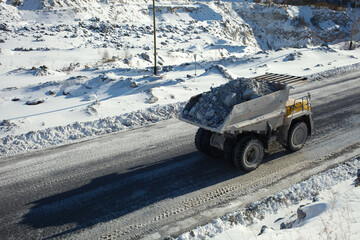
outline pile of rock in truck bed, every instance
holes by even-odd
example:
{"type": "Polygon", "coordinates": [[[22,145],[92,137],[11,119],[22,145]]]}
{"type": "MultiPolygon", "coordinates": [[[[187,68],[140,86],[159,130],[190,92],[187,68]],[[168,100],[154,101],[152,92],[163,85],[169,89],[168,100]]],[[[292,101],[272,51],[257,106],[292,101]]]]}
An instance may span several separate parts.
{"type": "Polygon", "coordinates": [[[220,86],[212,89],[208,92],[204,92],[195,105],[191,109],[183,111],[183,118],[187,119],[194,122],[214,128],[216,128],[222,124],[231,111],[233,106],[246,101],[274,92],[278,90],[275,86],[267,82],[258,81],[254,79],[244,78],[238,78],[220,86]]]}

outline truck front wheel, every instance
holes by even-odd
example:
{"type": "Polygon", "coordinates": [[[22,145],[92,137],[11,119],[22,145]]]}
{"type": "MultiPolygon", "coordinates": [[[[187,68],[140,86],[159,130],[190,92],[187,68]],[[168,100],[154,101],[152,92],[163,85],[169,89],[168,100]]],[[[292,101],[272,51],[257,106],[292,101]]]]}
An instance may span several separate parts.
{"type": "Polygon", "coordinates": [[[286,148],[290,151],[292,151],[292,152],[300,150],[305,144],[308,137],[308,129],[307,125],[303,122],[302,121],[294,124],[290,129],[288,133],[287,146],[286,148]]]}
{"type": "Polygon", "coordinates": [[[264,155],[264,148],[262,143],[259,139],[251,137],[247,137],[243,139],[242,139],[236,143],[233,154],[233,162],[236,168],[238,169],[242,169],[248,172],[249,172],[255,169],[259,166],[263,159],[264,155]]]}

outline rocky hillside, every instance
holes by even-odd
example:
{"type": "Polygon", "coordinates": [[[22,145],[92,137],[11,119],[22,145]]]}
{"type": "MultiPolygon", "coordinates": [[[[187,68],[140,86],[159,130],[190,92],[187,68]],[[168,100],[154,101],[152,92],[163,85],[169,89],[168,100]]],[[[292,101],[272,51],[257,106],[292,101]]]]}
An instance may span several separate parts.
{"type": "MultiPolygon", "coordinates": [[[[251,3],[250,1],[203,1],[195,3],[191,1],[160,1],[157,7],[159,32],[167,33],[194,34],[205,31],[217,36],[225,41],[232,41],[238,46],[246,46],[259,47],[263,49],[278,49],[284,47],[301,47],[307,44],[316,45],[323,43],[335,43],[349,39],[351,30],[352,18],[347,11],[335,11],[327,9],[304,6],[299,7],[284,5],[251,3]]],[[[19,0],[3,0],[1,8],[2,15],[9,15],[2,24],[2,29],[15,30],[20,34],[23,30],[18,22],[5,21],[8,19],[19,19],[19,15],[24,22],[29,21],[29,14],[26,10],[46,12],[49,16],[56,15],[58,22],[66,21],[70,23],[67,29],[77,35],[85,30],[89,33],[101,32],[106,33],[111,33],[110,42],[118,42],[116,37],[139,37],[152,34],[152,1],[147,0],[19,0]],[[69,22],[69,17],[74,19],[69,22]]],[[[49,19],[38,19],[37,24],[47,24],[49,19]]],[[[53,28],[61,28],[62,23],[51,23],[53,28]]],[[[169,45],[165,42],[170,40],[165,38],[162,46],[169,45]]],[[[175,42],[177,36],[173,35],[175,42]]]]}

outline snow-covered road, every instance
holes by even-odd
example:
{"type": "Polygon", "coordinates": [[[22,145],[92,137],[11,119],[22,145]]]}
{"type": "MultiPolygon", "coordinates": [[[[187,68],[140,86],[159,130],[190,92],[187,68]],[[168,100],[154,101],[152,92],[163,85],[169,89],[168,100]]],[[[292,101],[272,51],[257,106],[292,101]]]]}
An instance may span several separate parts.
{"type": "Polygon", "coordinates": [[[167,120],[151,126],[102,136],[90,140],[80,141],[73,144],[0,159],[0,235],[6,239],[17,239],[63,237],[70,239],[116,238],[123,239],[139,238],[158,239],[168,236],[176,236],[195,227],[276,192],[360,153],[360,73],[353,73],[339,78],[315,82],[293,90],[295,96],[311,92],[313,97],[315,129],[314,134],[302,151],[291,154],[283,150],[282,146],[274,145],[268,153],[263,164],[253,172],[245,174],[227,165],[219,159],[210,159],[196,152],[192,142],[196,128],[175,119],[167,120]]]}

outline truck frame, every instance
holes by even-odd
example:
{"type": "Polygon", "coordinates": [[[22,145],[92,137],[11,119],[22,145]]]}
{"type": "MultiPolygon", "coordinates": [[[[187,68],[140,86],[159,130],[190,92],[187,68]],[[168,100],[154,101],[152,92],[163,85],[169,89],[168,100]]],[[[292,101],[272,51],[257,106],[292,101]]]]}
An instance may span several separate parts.
{"type": "Polygon", "coordinates": [[[237,169],[241,169],[248,172],[257,168],[263,160],[264,154],[264,150],[268,148],[270,143],[277,141],[287,149],[292,152],[300,150],[305,144],[309,136],[311,136],[313,129],[313,124],[311,108],[311,99],[310,94],[297,99],[289,99],[289,95],[290,89],[297,85],[303,84],[307,82],[306,78],[292,76],[279,74],[267,73],[266,74],[253,78],[258,81],[267,81],[274,85],[278,90],[274,92],[233,106],[232,110],[224,120],[222,124],[215,128],[200,124],[190,120],[184,116],[184,111],[188,111],[197,103],[201,96],[201,94],[192,97],[188,102],[181,113],[179,119],[186,122],[199,127],[195,137],[195,145],[198,151],[211,156],[218,156],[223,155],[226,160],[232,163],[237,169]]]}

